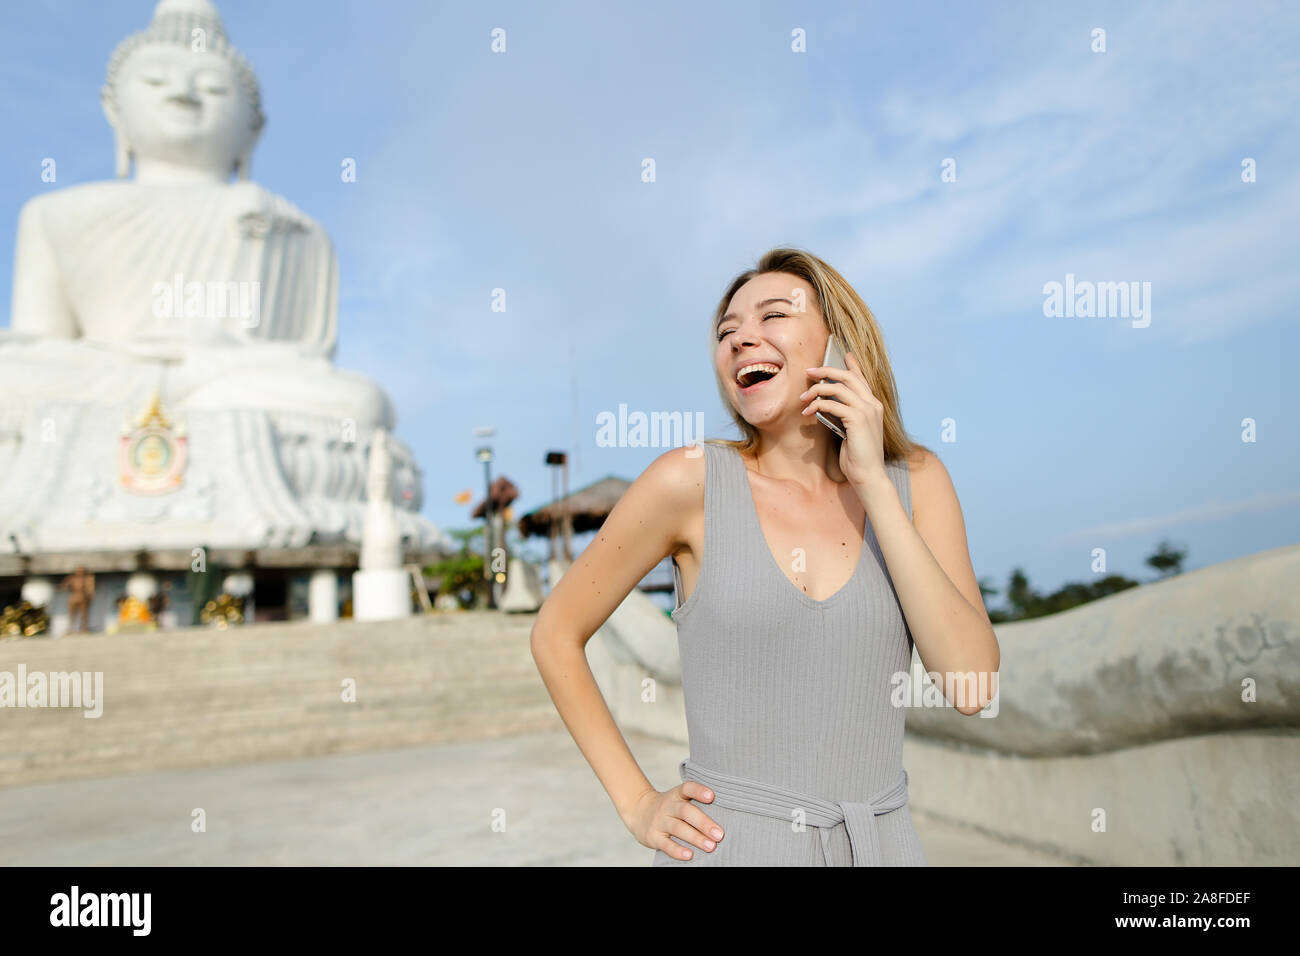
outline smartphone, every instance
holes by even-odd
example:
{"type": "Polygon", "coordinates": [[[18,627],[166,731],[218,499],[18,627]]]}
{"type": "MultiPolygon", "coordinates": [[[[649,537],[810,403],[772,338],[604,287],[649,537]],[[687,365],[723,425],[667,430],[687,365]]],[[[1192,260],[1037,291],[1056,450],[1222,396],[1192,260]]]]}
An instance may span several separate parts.
{"type": "MultiPolygon", "coordinates": [[[[845,356],[842,346],[836,336],[832,332],[829,336],[823,366],[847,371],[845,356]]],[[[842,439],[847,437],[842,422],[838,417],[820,410],[815,413],[815,417],[842,439]]],[[[829,377],[822,377],[821,382],[837,381],[829,377]]],[[[840,401],[830,396],[824,396],[834,401],[840,401]]]]}

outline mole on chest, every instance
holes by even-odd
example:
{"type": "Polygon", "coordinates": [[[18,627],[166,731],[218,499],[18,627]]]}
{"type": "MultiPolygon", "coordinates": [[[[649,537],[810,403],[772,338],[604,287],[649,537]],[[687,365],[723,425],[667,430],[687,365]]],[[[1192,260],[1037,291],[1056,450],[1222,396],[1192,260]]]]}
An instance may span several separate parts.
{"type": "MultiPolygon", "coordinates": [[[[842,588],[852,576],[862,553],[864,528],[853,527],[846,515],[817,524],[797,519],[797,515],[810,513],[814,506],[808,505],[801,508],[787,507],[781,511],[760,504],[757,510],[761,536],[772,558],[789,581],[814,600],[824,600],[842,588]]],[[[826,510],[826,504],[815,506],[826,510]]]]}

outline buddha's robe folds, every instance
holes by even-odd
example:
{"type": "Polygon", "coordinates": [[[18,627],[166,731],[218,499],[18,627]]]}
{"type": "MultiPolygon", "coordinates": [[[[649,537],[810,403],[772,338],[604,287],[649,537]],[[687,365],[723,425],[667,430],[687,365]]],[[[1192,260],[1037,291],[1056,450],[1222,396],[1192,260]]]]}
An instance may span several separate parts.
{"type": "MultiPolygon", "coordinates": [[[[325,230],[286,201],[252,183],[167,185],[103,181],[61,189],[28,201],[19,217],[11,327],[0,332],[0,549],[27,552],[80,548],[181,547],[200,539],[214,546],[255,547],[362,538],[367,447],[375,428],[393,429],[396,414],[385,392],[365,375],[333,367],[337,330],[337,267],[325,230]],[[155,497],[134,494],[118,481],[120,437],[157,394],[167,416],[188,430],[189,460],[179,490],[155,497]]],[[[392,444],[401,533],[420,548],[443,539],[437,528],[420,515],[420,473],[407,447],[393,439],[392,444]]]]}
{"type": "MultiPolygon", "coordinates": [[[[337,267],[328,236],[320,226],[283,199],[252,183],[160,185],[105,181],[66,188],[28,202],[21,213],[18,233],[11,328],[18,334],[116,341],[142,336],[201,338],[217,329],[235,337],[295,342],[305,354],[332,358],[337,336],[337,267]],[[181,285],[239,283],[257,291],[257,314],[184,315],[185,301],[167,301],[179,278],[181,285]]],[[[239,313],[239,303],[231,302],[223,312],[239,313]]]]}
{"type": "Polygon", "coordinates": [[[98,403],[134,402],[159,387],[172,409],[257,408],[270,412],[319,415],[364,426],[394,427],[395,414],[385,393],[363,376],[332,367],[337,335],[337,265],[326,231],[288,202],[253,183],[161,185],[103,181],[71,187],[29,201],[22,210],[18,231],[11,330],[0,338],[0,374],[10,407],[75,396],[98,403]]]}

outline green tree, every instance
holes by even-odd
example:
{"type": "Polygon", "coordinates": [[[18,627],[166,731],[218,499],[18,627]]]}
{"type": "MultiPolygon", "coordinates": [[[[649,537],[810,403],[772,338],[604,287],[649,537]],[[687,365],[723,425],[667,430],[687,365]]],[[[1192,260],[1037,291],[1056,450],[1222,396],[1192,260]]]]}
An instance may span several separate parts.
{"type": "Polygon", "coordinates": [[[482,526],[460,529],[448,529],[448,535],[460,543],[461,549],[458,554],[423,568],[426,579],[437,579],[438,595],[451,594],[455,596],[463,608],[471,608],[486,600],[486,582],[484,578],[484,560],[481,552],[484,530],[482,526]],[[472,549],[477,540],[479,551],[472,549]]]}
{"type": "Polygon", "coordinates": [[[989,613],[991,623],[1031,619],[1061,612],[1139,585],[1137,581],[1118,575],[1111,575],[1094,582],[1068,582],[1054,592],[1044,595],[1034,590],[1022,569],[1016,568],[1011,575],[1007,592],[1008,609],[992,609],[989,613]]]}
{"type": "Polygon", "coordinates": [[[1167,541],[1161,541],[1155,553],[1146,558],[1145,563],[1157,571],[1162,578],[1178,574],[1182,572],[1182,563],[1187,553],[1186,549],[1179,549],[1174,547],[1167,541]]]}
{"type": "Polygon", "coordinates": [[[1032,616],[1029,612],[1039,597],[1033,590],[1023,569],[1016,567],[1011,573],[1008,584],[1006,598],[1015,618],[1023,618],[1032,616]]]}
{"type": "MultiPolygon", "coordinates": [[[[1033,589],[1023,569],[1016,567],[1010,575],[1006,592],[1006,607],[988,609],[990,621],[996,623],[1030,619],[1060,612],[1139,586],[1141,582],[1116,574],[1089,582],[1068,582],[1056,591],[1044,596],[1033,589]]],[[[1164,576],[1180,573],[1186,550],[1176,548],[1166,541],[1162,541],[1153,555],[1146,559],[1146,563],[1164,576]]],[[[999,593],[981,580],[980,589],[984,597],[999,593]]]]}

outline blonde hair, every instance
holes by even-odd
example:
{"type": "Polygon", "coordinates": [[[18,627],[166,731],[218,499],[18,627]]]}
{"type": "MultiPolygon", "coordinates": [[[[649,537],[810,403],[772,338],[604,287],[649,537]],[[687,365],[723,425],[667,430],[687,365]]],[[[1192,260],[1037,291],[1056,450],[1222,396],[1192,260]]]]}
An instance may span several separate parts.
{"type": "MultiPolygon", "coordinates": [[[[848,281],[835,269],[813,254],[794,248],[775,248],[763,255],[755,268],[742,272],[733,279],[715,310],[709,334],[711,349],[717,349],[716,330],[731,300],[739,289],[756,276],[772,273],[786,273],[801,278],[811,286],[828,331],[837,336],[845,351],[854,355],[873,394],[883,404],[883,460],[908,459],[919,449],[929,451],[925,446],[912,441],[903,428],[896,387],[881,331],[872,312],[848,281]]],[[[743,452],[751,452],[758,446],[759,430],[745,420],[731,401],[722,379],[718,376],[717,385],[722,402],[744,437],[740,440],[706,439],[712,443],[730,445],[743,452]]],[[[832,433],[831,437],[837,454],[843,439],[832,433]]]]}

